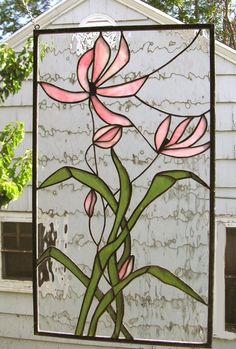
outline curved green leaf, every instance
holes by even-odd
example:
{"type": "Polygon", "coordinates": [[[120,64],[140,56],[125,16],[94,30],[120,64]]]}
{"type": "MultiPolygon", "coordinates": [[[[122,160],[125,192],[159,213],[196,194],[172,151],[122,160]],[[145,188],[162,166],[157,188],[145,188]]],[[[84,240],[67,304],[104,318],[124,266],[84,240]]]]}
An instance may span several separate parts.
{"type": "Polygon", "coordinates": [[[117,203],[110,189],[103,180],[96,175],[84,170],[79,169],[72,167],[62,167],[47,178],[38,188],[41,189],[60,183],[71,178],[73,178],[85,185],[98,192],[108,203],[111,207],[115,213],[117,208],[117,203]]]}
{"type": "Polygon", "coordinates": [[[155,175],[147,192],[143,199],[137,207],[130,218],[128,224],[129,229],[131,230],[146,207],[153,201],[163,194],[175,184],[179,180],[188,179],[192,179],[196,181],[208,189],[210,187],[199,177],[193,173],[189,171],[181,170],[173,170],[171,171],[164,171],[159,173],[155,175]]]}
{"type": "Polygon", "coordinates": [[[164,171],[159,174],[161,174],[167,176],[169,176],[177,180],[186,179],[190,179],[190,178],[194,180],[205,187],[209,189],[209,185],[205,182],[198,176],[192,172],[191,171],[179,170],[172,170],[170,171],[164,171]]]}
{"type": "Polygon", "coordinates": [[[119,176],[120,186],[120,194],[116,216],[113,228],[108,240],[108,243],[112,241],[113,241],[117,234],[119,228],[126,212],[128,208],[130,202],[132,191],[132,187],[130,181],[130,179],[126,170],[120,161],[116,154],[114,150],[112,148],[111,152],[112,158],[117,170],[119,176]]]}
{"type": "Polygon", "coordinates": [[[41,189],[57,184],[69,179],[70,178],[72,177],[71,173],[68,168],[69,167],[63,167],[56,171],[52,174],[45,180],[43,181],[39,187],[39,189],[41,189]]]}
{"type": "Polygon", "coordinates": [[[98,305],[93,315],[90,325],[88,335],[90,336],[94,336],[96,332],[97,326],[98,321],[100,317],[105,311],[108,306],[113,302],[115,298],[130,282],[139,277],[145,274],[149,274],[162,282],[166,284],[174,287],[182,291],[196,300],[200,302],[206,306],[206,303],[201,296],[196,293],[193,289],[180,279],[172,273],[166,269],[158,266],[151,265],[151,266],[144,267],[137,270],[131,274],[126,278],[118,283],[115,287],[111,288],[104,296],[98,305]]]}

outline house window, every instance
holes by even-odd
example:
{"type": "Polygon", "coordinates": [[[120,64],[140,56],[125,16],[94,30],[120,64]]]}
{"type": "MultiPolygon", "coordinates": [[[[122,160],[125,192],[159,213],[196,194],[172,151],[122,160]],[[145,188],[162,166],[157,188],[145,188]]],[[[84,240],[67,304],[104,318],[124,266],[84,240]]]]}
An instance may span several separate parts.
{"type": "Polygon", "coordinates": [[[236,332],[236,227],[226,227],[226,236],[225,259],[225,328],[227,331],[236,332]]]}
{"type": "Polygon", "coordinates": [[[2,279],[19,280],[32,280],[32,222],[8,221],[2,221],[1,224],[1,273],[2,279]]]}

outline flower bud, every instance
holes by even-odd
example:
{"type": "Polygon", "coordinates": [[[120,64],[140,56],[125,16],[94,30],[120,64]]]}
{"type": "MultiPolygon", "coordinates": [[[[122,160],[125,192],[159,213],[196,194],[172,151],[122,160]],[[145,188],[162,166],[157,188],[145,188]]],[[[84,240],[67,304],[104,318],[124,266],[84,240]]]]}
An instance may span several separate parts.
{"type": "Polygon", "coordinates": [[[94,135],[93,140],[94,144],[102,148],[110,148],[114,146],[120,139],[122,135],[122,130],[121,126],[115,125],[111,125],[100,128],[94,135]]]}
{"type": "Polygon", "coordinates": [[[118,274],[119,275],[119,279],[122,280],[126,278],[133,270],[134,266],[134,256],[132,255],[128,257],[121,267],[118,274]]]}
{"type": "Polygon", "coordinates": [[[90,217],[92,217],[94,212],[94,208],[97,200],[97,196],[95,191],[93,190],[91,190],[86,197],[84,203],[84,207],[86,214],[90,217]]]}

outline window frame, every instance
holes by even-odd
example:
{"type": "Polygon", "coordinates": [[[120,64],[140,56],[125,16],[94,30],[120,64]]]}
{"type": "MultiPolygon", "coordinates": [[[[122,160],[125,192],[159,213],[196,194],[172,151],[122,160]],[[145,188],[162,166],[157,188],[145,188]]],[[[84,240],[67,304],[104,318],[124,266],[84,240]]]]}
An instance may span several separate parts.
{"type": "Polygon", "coordinates": [[[219,217],[219,215],[216,219],[215,244],[215,255],[214,278],[214,297],[213,320],[213,336],[216,338],[232,340],[236,339],[236,332],[232,332],[225,329],[225,254],[226,240],[227,228],[236,228],[236,217],[225,218],[225,216],[219,217]]]}
{"type": "MultiPolygon", "coordinates": [[[[32,281],[28,280],[21,280],[3,279],[2,276],[2,254],[0,257],[0,292],[2,291],[6,292],[28,293],[32,293],[32,281]]],[[[2,247],[2,223],[9,222],[13,222],[32,223],[32,213],[30,212],[12,212],[2,211],[4,212],[0,212],[0,251],[2,247]]]]}

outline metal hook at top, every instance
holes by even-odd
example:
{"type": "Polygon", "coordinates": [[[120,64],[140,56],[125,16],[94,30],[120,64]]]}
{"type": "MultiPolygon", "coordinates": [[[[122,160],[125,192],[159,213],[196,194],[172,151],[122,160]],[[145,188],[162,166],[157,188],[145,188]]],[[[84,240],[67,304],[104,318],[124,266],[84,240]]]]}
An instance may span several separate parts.
{"type": "Polygon", "coordinates": [[[35,23],[34,24],[34,30],[39,30],[40,29],[40,25],[35,23]]]}

